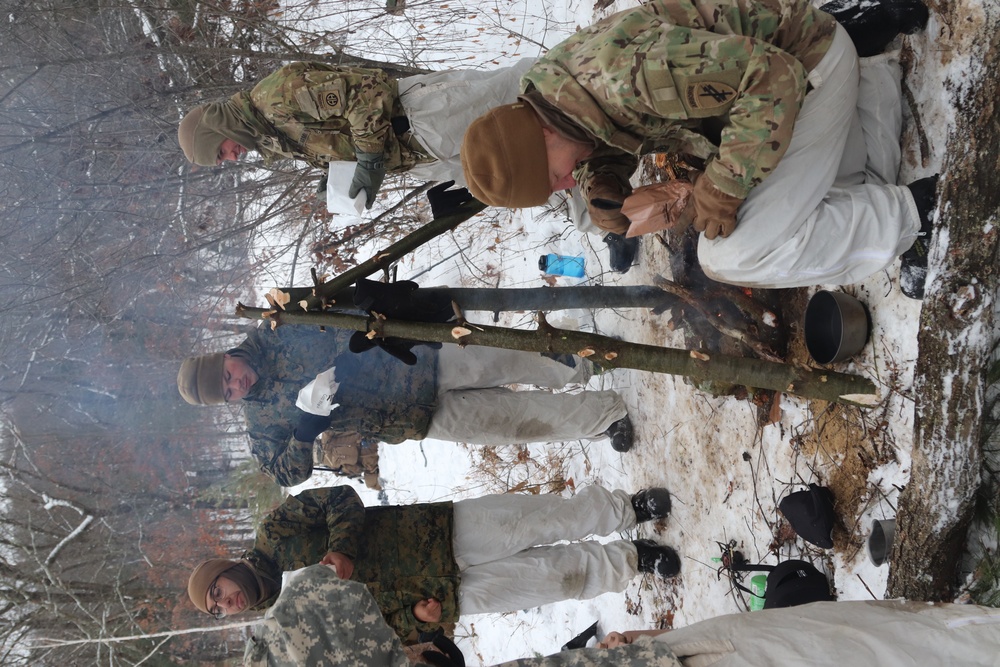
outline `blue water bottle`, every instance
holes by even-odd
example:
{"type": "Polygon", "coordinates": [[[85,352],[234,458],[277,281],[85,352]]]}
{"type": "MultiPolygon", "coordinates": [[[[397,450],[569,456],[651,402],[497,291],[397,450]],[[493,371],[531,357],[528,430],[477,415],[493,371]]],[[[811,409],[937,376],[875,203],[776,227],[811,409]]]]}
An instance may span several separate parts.
{"type": "Polygon", "coordinates": [[[581,278],[585,276],[584,264],[586,260],[581,256],[574,256],[560,255],[551,253],[540,257],[538,262],[539,270],[551,275],[557,275],[581,278]]]}

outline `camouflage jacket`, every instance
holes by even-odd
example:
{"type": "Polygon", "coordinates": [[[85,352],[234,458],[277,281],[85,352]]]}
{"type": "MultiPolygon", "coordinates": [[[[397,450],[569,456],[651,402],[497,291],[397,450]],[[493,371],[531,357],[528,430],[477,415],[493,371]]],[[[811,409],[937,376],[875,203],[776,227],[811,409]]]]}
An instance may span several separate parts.
{"type": "MultiPolygon", "coordinates": [[[[410,667],[399,641],[380,618],[376,603],[359,584],[338,579],[333,571],[322,565],[301,570],[282,592],[277,602],[268,612],[263,623],[255,628],[244,653],[244,667],[410,667]]],[[[633,644],[612,649],[585,649],[566,651],[552,656],[527,658],[504,663],[504,667],[681,667],[681,663],[665,643],[653,641],[648,637],[639,637],[633,644]]]]}
{"type": "MultiPolygon", "coordinates": [[[[442,602],[442,623],[456,622],[459,612],[457,595],[460,578],[453,550],[453,510],[450,502],[395,506],[365,507],[352,487],[340,486],[309,490],[287,498],[284,503],[267,515],[258,529],[254,547],[242,555],[263,574],[280,581],[281,573],[316,564],[330,551],[342,553],[353,560],[354,570],[351,578],[364,584],[376,601],[384,619],[401,638],[413,632],[434,630],[439,625],[420,622],[413,616],[412,607],[418,601],[432,597],[442,602]]],[[[264,609],[274,604],[278,596],[273,596],[254,608],[264,609]]]]}
{"type": "Polygon", "coordinates": [[[381,70],[349,67],[341,67],[314,62],[294,62],[265,77],[250,91],[250,100],[262,117],[287,140],[286,148],[272,137],[259,138],[257,148],[267,162],[280,157],[300,159],[322,169],[331,161],[355,161],[357,152],[384,154],[387,171],[405,171],[417,164],[433,160],[410,135],[397,136],[391,125],[392,118],[405,115],[399,100],[396,81],[381,70]]]}
{"type": "Polygon", "coordinates": [[[634,156],[654,152],[684,152],[710,160],[705,173],[721,191],[741,200],[774,169],[788,147],[795,120],[807,90],[807,73],[822,59],[832,42],[835,23],[832,17],[812,7],[806,0],[651,0],[641,7],[616,14],[580,31],[548,52],[522,79],[522,91],[536,91],[559,114],[597,140],[595,153],[574,173],[585,193],[596,173],[612,176],[629,192],[628,179],[637,164],[634,156]]]}
{"type": "Polygon", "coordinates": [[[348,351],[348,332],[289,325],[272,330],[266,327],[257,328],[238,347],[258,374],[258,380],[242,402],[252,453],[263,471],[283,486],[294,486],[311,477],[313,467],[314,443],[297,441],[292,435],[301,412],[295,403],[299,390],[321,372],[335,366],[339,387],[334,400],[340,404],[333,412],[330,430],[335,435],[354,433],[383,442],[395,443],[424,437],[436,406],[437,378],[437,352],[421,345],[417,348],[418,364],[409,367],[378,348],[358,355],[348,351]]]}

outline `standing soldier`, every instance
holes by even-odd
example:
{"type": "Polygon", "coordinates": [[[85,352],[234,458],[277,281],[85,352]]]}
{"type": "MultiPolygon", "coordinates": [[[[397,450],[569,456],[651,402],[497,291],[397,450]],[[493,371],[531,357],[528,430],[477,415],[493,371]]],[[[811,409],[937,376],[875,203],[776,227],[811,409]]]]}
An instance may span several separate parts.
{"type": "Polygon", "coordinates": [[[616,392],[587,390],[575,393],[536,391],[513,391],[501,385],[522,383],[558,389],[570,383],[585,383],[591,375],[591,362],[573,356],[557,361],[537,353],[448,344],[437,350],[422,346],[413,349],[412,366],[376,349],[359,355],[350,352],[346,333],[289,325],[272,330],[265,326],[252,331],[240,345],[228,351],[188,358],[181,364],[177,378],[179,393],[191,405],[216,405],[242,401],[252,453],[263,471],[283,486],[299,485],[312,475],[315,437],[330,429],[334,435],[353,434],[391,444],[426,438],[489,445],[547,442],[608,437],[614,450],[624,452],[632,448],[634,433],[623,398],[616,392]],[[300,391],[319,374],[335,368],[337,407],[326,417],[308,414],[295,405],[300,391]]]}
{"type": "Polygon", "coordinates": [[[588,599],[607,592],[620,592],[641,572],[667,578],[678,575],[681,563],[675,550],[648,540],[617,540],[604,544],[587,540],[551,546],[553,542],[579,540],[591,535],[609,535],[670,515],[670,493],[664,488],[646,489],[635,494],[589,485],[568,499],[553,495],[496,494],[468,500],[399,506],[365,507],[350,486],[310,489],[290,498],[264,518],[253,546],[238,560],[216,559],[203,562],[190,575],[187,594],[198,609],[217,618],[272,606],[280,593],[282,573],[319,563],[333,565],[339,577],[363,582],[375,597],[383,617],[401,638],[457,621],[459,614],[504,613],[569,599],[588,599]]]}
{"type": "MultiPolygon", "coordinates": [[[[356,161],[356,167],[348,195],[354,198],[364,189],[367,208],[371,208],[386,174],[406,172],[421,180],[465,182],[459,156],[464,131],[473,120],[493,107],[516,100],[519,78],[535,61],[525,58],[513,66],[492,71],[449,70],[396,80],[380,69],[336,66],[315,62],[292,62],[266,77],[250,90],[237,93],[227,100],[203,104],[189,111],[179,125],[178,140],[189,162],[210,167],[239,159],[250,150],[259,152],[267,164],[282,158],[298,159],[323,170],[333,161],[356,161]]],[[[612,254],[612,269],[625,273],[636,255],[637,240],[604,236],[612,254]]],[[[585,205],[577,192],[575,197],[554,196],[553,206],[565,201],[575,224],[582,231],[600,234],[603,230],[592,224],[585,205]]]]}

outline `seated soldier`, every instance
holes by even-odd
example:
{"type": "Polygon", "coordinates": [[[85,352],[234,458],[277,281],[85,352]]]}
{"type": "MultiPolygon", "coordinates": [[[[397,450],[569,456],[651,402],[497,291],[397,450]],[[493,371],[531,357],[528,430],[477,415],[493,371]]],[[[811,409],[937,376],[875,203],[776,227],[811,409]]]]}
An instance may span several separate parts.
{"type": "Polygon", "coordinates": [[[333,565],[341,578],[352,578],[368,586],[388,624],[404,639],[413,631],[429,631],[464,614],[516,611],[566,599],[588,599],[606,592],[622,591],[641,572],[667,578],[678,575],[681,565],[676,551],[647,539],[615,541],[605,544],[589,540],[546,547],[554,542],[628,530],[640,523],[668,516],[672,502],[666,489],[652,488],[633,494],[588,485],[573,496],[501,494],[466,500],[412,505],[365,507],[353,489],[345,486],[309,490],[290,497],[263,520],[253,547],[238,560],[214,559],[201,563],[189,577],[188,594],[196,608],[217,618],[272,605],[280,592],[282,573],[318,563],[333,565]]]}

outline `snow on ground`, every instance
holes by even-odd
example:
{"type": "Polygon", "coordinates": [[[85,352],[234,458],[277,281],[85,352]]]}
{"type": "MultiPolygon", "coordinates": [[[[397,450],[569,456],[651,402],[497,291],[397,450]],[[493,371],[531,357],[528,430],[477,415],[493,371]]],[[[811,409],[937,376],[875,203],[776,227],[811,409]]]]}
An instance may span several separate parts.
{"type": "MultiPolygon", "coordinates": [[[[536,483],[571,479],[563,494],[591,482],[631,490],[656,485],[668,486],[675,495],[674,512],[658,533],[648,523],[628,537],[648,536],[677,548],[683,559],[683,575],[673,583],[639,577],[625,592],[506,614],[463,618],[456,634],[470,664],[491,664],[518,657],[556,652],[561,644],[598,619],[601,632],[688,624],[718,615],[743,611],[730,593],[728,581],[717,576],[719,543],[734,539],[750,561],[776,562],[769,550],[777,517],[776,503],[782,496],[810,481],[823,481],[847,463],[844,453],[828,446],[821,432],[816,449],[802,447],[802,437],[814,432],[816,416],[806,400],[783,396],[780,422],[758,429],[756,408],[746,401],[700,393],[677,377],[618,369],[592,379],[589,388],[613,388],[623,393],[638,432],[634,451],[619,455],[604,441],[530,445],[528,461],[507,471],[536,483]]],[[[588,275],[585,280],[558,279],[559,284],[649,284],[653,274],[669,275],[664,249],[651,237],[644,238],[640,265],[623,277],[607,270],[607,249],[599,238],[581,235],[560,218],[534,212],[502,213],[499,224],[469,223],[401,263],[399,278],[418,276],[423,285],[534,287],[545,284],[537,268],[537,256],[549,252],[585,255],[588,275]],[[454,258],[424,274],[425,269],[454,254],[454,258]]],[[[868,376],[882,389],[881,428],[897,459],[874,469],[868,479],[860,517],[844,517],[865,535],[872,518],[892,518],[899,490],[908,479],[913,432],[912,386],[920,305],[898,292],[898,264],[845,290],[868,304],[873,330],[866,349],[851,362],[834,365],[835,370],[868,376]]],[[[503,490],[487,473],[498,464],[483,464],[474,447],[427,441],[380,447],[381,468],[387,502],[398,503],[460,499],[503,490]]],[[[914,37],[916,60],[907,82],[915,109],[903,104],[908,121],[901,183],[939,171],[952,111],[942,92],[961,88],[969,64],[928,46],[937,28],[932,19],[930,37],[914,37]],[[918,113],[931,154],[923,154],[911,118],[918,113]]],[[[781,557],[805,557],[831,573],[840,599],[868,599],[884,595],[888,568],[871,565],[863,548],[822,551],[798,541],[781,549],[781,557]]],[[[556,325],[583,327],[637,342],[683,347],[681,336],[666,329],[665,320],[639,310],[605,310],[594,313],[577,311],[553,315],[556,325]]],[[[573,3],[552,11],[582,24],[589,22],[587,3],[573,3]]],[[[514,314],[506,322],[530,327],[531,314],[514,314]]],[[[309,486],[341,482],[317,473],[309,486]]],[[[369,505],[380,502],[375,493],[361,489],[369,505]]]]}
{"type": "MultiPolygon", "coordinates": [[[[675,495],[674,511],[658,535],[648,523],[627,537],[651,537],[678,549],[683,559],[683,576],[671,584],[641,577],[622,594],[607,594],[590,601],[570,601],[511,614],[465,617],[456,633],[471,663],[492,664],[517,657],[556,652],[562,643],[598,619],[601,632],[686,624],[742,609],[729,593],[728,580],[717,577],[719,543],[733,539],[752,562],[776,562],[768,553],[779,498],[817,477],[812,470],[827,471],[840,464],[837,452],[808,455],[796,449],[794,437],[813,428],[813,416],[807,401],[784,396],[781,422],[758,430],[756,408],[747,401],[714,397],[689,387],[680,377],[617,369],[591,379],[589,389],[613,388],[623,393],[638,432],[634,451],[619,455],[604,441],[529,446],[530,458],[538,467],[522,466],[514,474],[529,469],[531,483],[570,478],[577,487],[593,483],[630,490],[666,485],[675,495]]],[[[871,502],[860,523],[866,527],[873,518],[892,518],[898,489],[906,483],[913,428],[913,403],[904,393],[912,383],[919,304],[900,295],[896,283],[898,266],[848,290],[870,306],[873,328],[870,344],[853,362],[835,365],[836,370],[867,375],[884,388],[893,418],[888,425],[898,461],[873,471],[870,483],[886,495],[871,502]]],[[[524,222],[524,232],[488,251],[476,246],[490,240],[480,233],[448,238],[431,256],[445,256],[468,244],[467,255],[441,276],[424,284],[479,285],[485,272],[502,286],[543,286],[536,256],[545,252],[585,255],[589,274],[585,281],[559,278],[565,284],[649,284],[653,273],[668,274],[665,254],[653,239],[643,241],[641,264],[623,277],[600,269],[607,261],[603,242],[582,236],[566,223],[550,219],[524,222]],[[495,273],[482,269],[489,264],[503,268],[495,273]]],[[[485,480],[475,448],[429,441],[380,447],[380,465],[390,503],[453,500],[501,491],[502,487],[485,480]]],[[[636,342],[683,347],[682,337],[665,329],[665,321],[638,309],[591,312],[573,311],[555,313],[551,319],[557,326],[578,326],[636,342]]],[[[875,568],[862,550],[835,554],[825,566],[832,573],[841,600],[882,597],[889,568],[875,568]]],[[[823,551],[797,543],[796,548],[782,550],[783,558],[803,556],[824,568],[823,551]]],[[[513,315],[511,320],[529,326],[530,315],[513,315]]],[[[338,482],[317,475],[309,485],[338,482]]],[[[513,448],[499,448],[508,460],[514,457],[513,448]]],[[[380,502],[367,490],[366,503],[380,502]]],[[[400,277],[410,275],[401,266],[400,277]]]]}

